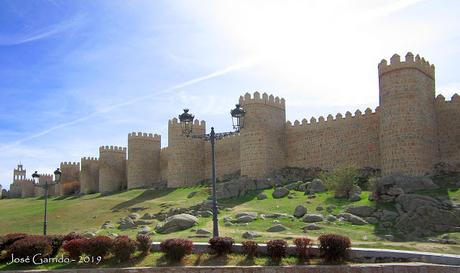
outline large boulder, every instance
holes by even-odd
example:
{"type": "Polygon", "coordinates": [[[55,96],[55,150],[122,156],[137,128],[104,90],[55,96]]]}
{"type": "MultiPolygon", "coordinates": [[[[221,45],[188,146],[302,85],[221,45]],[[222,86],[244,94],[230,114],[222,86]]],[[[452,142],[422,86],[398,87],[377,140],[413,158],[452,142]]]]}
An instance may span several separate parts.
{"type": "Polygon", "coordinates": [[[166,218],[164,222],[158,224],[155,229],[159,233],[169,233],[181,230],[187,229],[197,224],[198,223],[198,219],[194,216],[189,214],[179,214],[166,218]]]}
{"type": "Polygon", "coordinates": [[[368,217],[372,215],[376,209],[374,207],[368,206],[362,205],[364,206],[356,206],[348,207],[345,211],[352,214],[362,217],[368,217]]]}
{"type": "Polygon", "coordinates": [[[324,219],[323,215],[319,214],[306,214],[302,219],[303,222],[311,223],[318,222],[322,222],[324,219]]]}
{"type": "Polygon", "coordinates": [[[360,201],[361,199],[360,195],[362,191],[360,187],[356,185],[353,185],[351,189],[349,190],[348,195],[348,199],[353,202],[360,201]]]}
{"type": "Polygon", "coordinates": [[[279,232],[287,230],[287,228],[281,224],[276,224],[278,225],[275,225],[267,229],[267,232],[279,232]]]}
{"type": "Polygon", "coordinates": [[[349,222],[354,225],[363,225],[368,224],[368,222],[362,218],[356,215],[346,212],[345,213],[341,213],[336,216],[340,218],[341,218],[349,222]]]}
{"type": "Polygon", "coordinates": [[[282,198],[288,195],[289,194],[289,190],[287,188],[283,187],[279,187],[274,190],[272,194],[273,198],[282,198]]]}
{"type": "Polygon", "coordinates": [[[308,184],[306,191],[307,193],[312,194],[326,191],[326,188],[323,181],[320,179],[316,178],[315,180],[314,178],[312,182],[308,184]]]}
{"type": "Polygon", "coordinates": [[[243,215],[239,217],[237,217],[234,221],[233,219],[233,223],[248,223],[253,221],[257,218],[255,217],[253,217],[249,215],[243,215]]]}
{"type": "Polygon", "coordinates": [[[254,231],[245,231],[242,235],[242,237],[249,240],[253,239],[257,237],[260,237],[261,235],[254,231]]]}
{"type": "Polygon", "coordinates": [[[396,203],[401,206],[401,214],[395,221],[394,228],[409,237],[414,237],[431,236],[440,233],[455,231],[460,231],[460,214],[458,210],[452,207],[450,203],[436,199],[432,197],[414,194],[404,194],[399,196],[395,199],[396,203]]]}
{"type": "Polygon", "coordinates": [[[394,174],[387,176],[383,177],[376,181],[376,189],[373,194],[373,198],[378,201],[383,202],[392,202],[399,196],[403,194],[412,193],[421,190],[432,190],[437,189],[440,187],[434,183],[431,178],[419,176],[420,177],[409,176],[398,174],[394,174]]]}
{"type": "Polygon", "coordinates": [[[258,194],[257,197],[258,200],[263,200],[268,198],[267,194],[263,192],[262,192],[258,194]]]}
{"type": "Polygon", "coordinates": [[[297,218],[303,217],[307,212],[307,210],[303,205],[299,205],[295,208],[294,212],[294,216],[297,218]]]}
{"type": "Polygon", "coordinates": [[[126,217],[122,219],[121,218],[118,229],[123,230],[124,230],[136,227],[136,225],[134,221],[131,217],[126,217]]]}

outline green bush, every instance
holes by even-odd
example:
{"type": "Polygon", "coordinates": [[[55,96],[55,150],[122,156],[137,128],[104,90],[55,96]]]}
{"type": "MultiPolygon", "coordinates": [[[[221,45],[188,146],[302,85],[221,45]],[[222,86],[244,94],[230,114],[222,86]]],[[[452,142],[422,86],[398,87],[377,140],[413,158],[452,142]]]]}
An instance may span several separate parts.
{"type": "Polygon", "coordinates": [[[326,175],[325,174],[322,178],[325,183],[328,190],[334,191],[335,197],[340,198],[348,197],[349,192],[353,186],[358,184],[358,171],[356,167],[352,165],[348,165],[346,166],[342,166],[335,169],[326,175]]]}

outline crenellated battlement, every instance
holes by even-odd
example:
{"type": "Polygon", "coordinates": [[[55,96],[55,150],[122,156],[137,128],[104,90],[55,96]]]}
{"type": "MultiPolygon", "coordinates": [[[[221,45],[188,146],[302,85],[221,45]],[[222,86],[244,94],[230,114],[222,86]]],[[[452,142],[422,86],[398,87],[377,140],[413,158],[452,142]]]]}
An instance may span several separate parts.
{"type": "Polygon", "coordinates": [[[161,135],[149,133],[135,132],[133,132],[128,134],[128,140],[131,139],[140,139],[145,140],[156,141],[160,142],[161,140],[161,135]]]}
{"type": "Polygon", "coordinates": [[[99,151],[101,153],[119,153],[126,154],[127,149],[126,147],[112,146],[100,146],[99,151]]]}
{"type": "Polygon", "coordinates": [[[388,66],[387,60],[383,59],[378,66],[378,71],[379,77],[391,71],[410,68],[412,69],[416,69],[420,71],[429,77],[434,80],[435,78],[435,66],[427,61],[422,57],[422,58],[417,54],[414,59],[414,55],[410,52],[408,52],[405,57],[405,61],[401,63],[401,59],[398,54],[394,54],[390,59],[390,63],[388,66]]]}
{"type": "Polygon", "coordinates": [[[82,163],[84,160],[85,162],[92,161],[96,161],[97,163],[98,159],[97,157],[82,157],[81,159],[82,163]]]}
{"type": "Polygon", "coordinates": [[[43,177],[43,179],[48,178],[48,179],[51,178],[52,180],[53,176],[52,174],[39,174],[41,180],[43,177]]]}
{"type": "Polygon", "coordinates": [[[60,164],[61,168],[64,167],[78,167],[80,166],[80,162],[61,162],[60,164]]]}
{"type": "Polygon", "coordinates": [[[440,103],[451,103],[460,105],[460,97],[457,93],[453,95],[450,100],[446,100],[446,98],[441,94],[437,95],[435,99],[435,101],[437,104],[440,103]]]}
{"type": "Polygon", "coordinates": [[[365,119],[374,116],[378,112],[379,108],[377,107],[373,112],[371,108],[367,108],[364,113],[359,109],[355,111],[354,115],[349,111],[345,112],[345,117],[340,113],[338,113],[334,116],[330,114],[325,118],[321,115],[317,120],[315,117],[311,117],[309,121],[305,118],[301,120],[303,121],[295,120],[292,124],[291,120],[286,122],[287,128],[293,128],[305,126],[310,126],[323,125],[336,124],[336,122],[345,122],[349,120],[360,119],[365,119]]]}
{"type": "Polygon", "coordinates": [[[285,99],[283,98],[279,98],[278,96],[274,97],[272,94],[268,95],[269,94],[263,92],[262,97],[259,92],[255,91],[252,97],[250,93],[246,93],[244,96],[240,96],[239,101],[240,105],[257,104],[263,104],[268,105],[285,110],[285,99]]]}
{"type": "MultiPolygon", "coordinates": [[[[181,126],[181,125],[178,119],[177,118],[173,118],[168,121],[169,125],[173,125],[174,127],[174,125],[181,126]]],[[[200,126],[204,127],[206,126],[206,122],[204,120],[198,121],[200,120],[196,119],[194,121],[194,126],[200,126]]]]}

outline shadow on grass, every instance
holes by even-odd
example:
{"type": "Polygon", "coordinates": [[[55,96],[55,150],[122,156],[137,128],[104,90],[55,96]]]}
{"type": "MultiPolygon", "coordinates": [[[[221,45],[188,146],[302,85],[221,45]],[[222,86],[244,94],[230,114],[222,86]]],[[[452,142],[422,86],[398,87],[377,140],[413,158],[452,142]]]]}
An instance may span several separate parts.
{"type": "Polygon", "coordinates": [[[234,207],[250,201],[257,197],[258,194],[264,191],[265,190],[256,190],[246,193],[244,196],[233,198],[224,199],[218,200],[220,205],[224,205],[226,207],[234,207]]]}
{"type": "Polygon", "coordinates": [[[251,266],[255,265],[255,261],[254,257],[246,256],[246,258],[245,259],[238,262],[237,265],[240,266],[251,266]]]}
{"type": "Polygon", "coordinates": [[[228,264],[229,259],[227,255],[211,255],[206,259],[202,259],[200,265],[205,266],[223,266],[228,264]]]}
{"type": "Polygon", "coordinates": [[[135,197],[127,201],[120,203],[115,206],[111,208],[113,211],[121,210],[119,209],[124,209],[145,201],[154,199],[167,195],[175,190],[176,189],[170,188],[166,188],[168,189],[159,190],[155,190],[151,189],[143,191],[142,193],[135,197]]]}

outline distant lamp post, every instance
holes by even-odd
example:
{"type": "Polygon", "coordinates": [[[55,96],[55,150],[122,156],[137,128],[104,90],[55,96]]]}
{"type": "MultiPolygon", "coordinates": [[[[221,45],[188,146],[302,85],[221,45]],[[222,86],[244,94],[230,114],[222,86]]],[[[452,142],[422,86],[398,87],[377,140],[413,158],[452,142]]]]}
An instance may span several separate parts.
{"type": "Polygon", "coordinates": [[[47,180],[46,179],[44,184],[42,185],[39,184],[39,180],[40,176],[36,170],[34,174],[32,174],[32,176],[35,181],[37,186],[44,188],[45,192],[45,201],[44,216],[43,235],[47,236],[47,204],[49,187],[58,184],[60,181],[61,175],[62,173],[58,167],[54,172],[55,177],[55,181],[50,183],[49,184],[47,180]]]}
{"type": "Polygon", "coordinates": [[[179,118],[182,129],[182,134],[187,137],[198,138],[203,139],[207,141],[209,140],[211,144],[212,177],[212,201],[213,223],[213,237],[219,237],[218,224],[218,215],[216,191],[216,174],[215,151],[215,140],[223,138],[223,137],[239,133],[244,126],[244,118],[245,112],[241,105],[237,104],[235,109],[232,109],[230,112],[232,117],[234,132],[215,133],[214,128],[212,126],[210,134],[200,135],[192,135],[193,129],[193,125],[194,115],[190,114],[188,109],[184,109],[183,113],[179,115],[179,118]]]}

